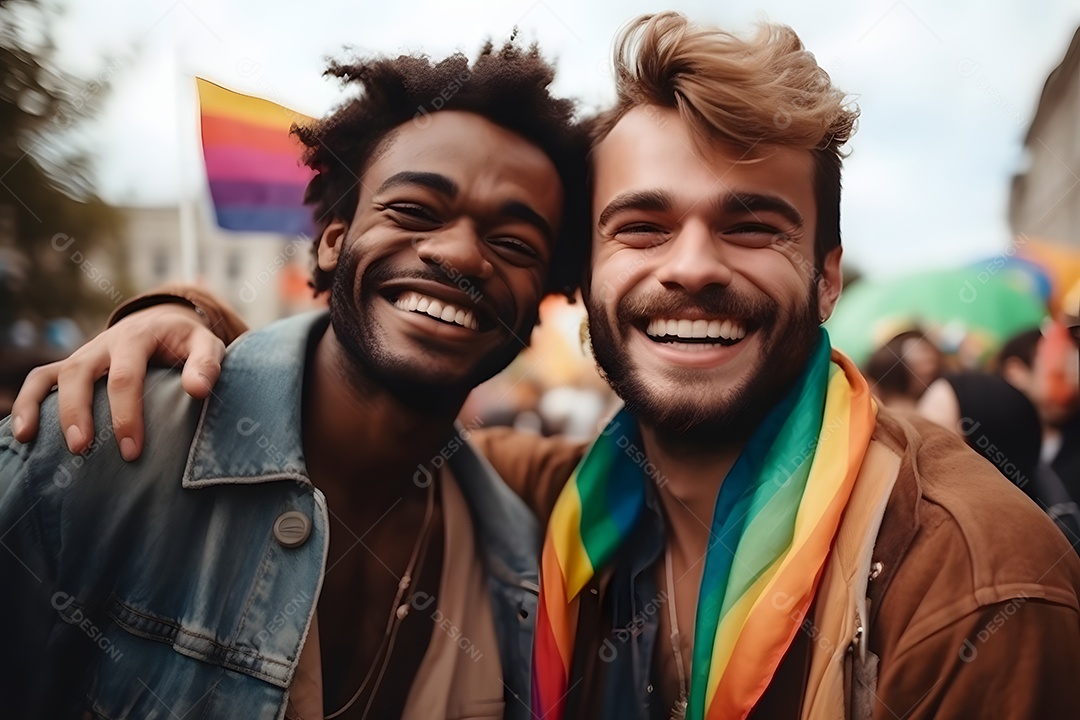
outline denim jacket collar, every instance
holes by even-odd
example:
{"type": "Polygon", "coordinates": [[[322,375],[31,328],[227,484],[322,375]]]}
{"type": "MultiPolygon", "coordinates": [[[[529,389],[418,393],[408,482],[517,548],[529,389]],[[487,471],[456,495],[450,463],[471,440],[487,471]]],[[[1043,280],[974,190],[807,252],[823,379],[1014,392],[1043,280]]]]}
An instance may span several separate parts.
{"type": "Polygon", "coordinates": [[[304,373],[308,342],[313,332],[321,331],[329,321],[328,312],[318,311],[288,318],[263,331],[245,334],[231,345],[223,363],[223,372],[210,397],[204,404],[183,476],[184,488],[198,488],[224,484],[242,484],[289,480],[310,484],[303,452],[301,414],[304,373]]]}

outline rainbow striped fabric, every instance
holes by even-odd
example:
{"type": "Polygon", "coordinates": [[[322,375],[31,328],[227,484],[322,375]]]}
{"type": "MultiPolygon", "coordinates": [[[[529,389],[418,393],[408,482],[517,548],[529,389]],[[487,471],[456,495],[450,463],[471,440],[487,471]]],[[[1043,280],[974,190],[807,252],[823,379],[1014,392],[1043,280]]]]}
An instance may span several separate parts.
{"type": "MultiPolygon", "coordinates": [[[[876,411],[866,381],[848,358],[832,350],[824,330],[800,379],[757,428],[721,486],[712,523],[712,536],[722,538],[708,549],[697,608],[687,717],[693,720],[745,718],[763,694],[805,617],[873,431],[876,411]]],[[[533,713],[554,720],[564,717],[573,657],[579,593],[612,558],[635,524],[644,506],[646,475],[637,458],[623,450],[632,442],[640,448],[637,421],[624,410],[616,417],[587,453],[558,499],[548,528],[542,556],[541,586],[533,664],[533,713]]]]}
{"type": "Polygon", "coordinates": [[[303,205],[304,190],[314,171],[300,163],[301,145],[289,132],[293,123],[307,123],[311,119],[269,101],[233,92],[203,79],[196,78],[200,106],[202,145],[210,189],[218,225],[230,230],[296,234],[313,232],[311,211],[303,205]]]}

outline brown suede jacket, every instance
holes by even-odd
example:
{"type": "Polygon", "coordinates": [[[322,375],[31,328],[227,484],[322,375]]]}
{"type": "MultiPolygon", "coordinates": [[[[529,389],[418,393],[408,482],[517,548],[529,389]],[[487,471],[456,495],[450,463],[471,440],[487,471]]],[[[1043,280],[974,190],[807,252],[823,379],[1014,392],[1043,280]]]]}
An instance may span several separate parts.
{"type": "MultiPolygon", "coordinates": [[[[873,437],[899,458],[899,470],[873,548],[873,569],[866,592],[869,608],[868,650],[879,659],[867,711],[850,714],[884,720],[916,718],[1080,718],[1080,559],[1044,513],[956,435],[923,420],[882,410],[873,437]]],[[[506,428],[474,432],[469,438],[545,523],[561,488],[584,451],[583,444],[517,433],[506,428]]],[[[217,335],[227,344],[245,329],[237,316],[208,293],[188,286],[173,286],[120,306],[110,322],[144,306],[181,299],[199,308],[217,335]]],[[[806,717],[807,661],[788,657],[758,707],[778,708],[776,712],[754,712],[754,717],[806,717]]],[[[788,656],[804,651],[807,643],[796,641],[788,656]]]]}

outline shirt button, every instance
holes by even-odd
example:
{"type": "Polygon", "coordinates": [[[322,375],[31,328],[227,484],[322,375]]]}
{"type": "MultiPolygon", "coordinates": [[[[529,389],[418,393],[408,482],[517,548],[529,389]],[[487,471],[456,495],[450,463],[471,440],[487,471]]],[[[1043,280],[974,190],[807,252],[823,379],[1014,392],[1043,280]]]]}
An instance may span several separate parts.
{"type": "Polygon", "coordinates": [[[311,527],[311,522],[307,515],[298,511],[288,511],[278,517],[273,526],[273,531],[275,538],[280,545],[287,548],[297,547],[303,544],[310,535],[311,527]]]}

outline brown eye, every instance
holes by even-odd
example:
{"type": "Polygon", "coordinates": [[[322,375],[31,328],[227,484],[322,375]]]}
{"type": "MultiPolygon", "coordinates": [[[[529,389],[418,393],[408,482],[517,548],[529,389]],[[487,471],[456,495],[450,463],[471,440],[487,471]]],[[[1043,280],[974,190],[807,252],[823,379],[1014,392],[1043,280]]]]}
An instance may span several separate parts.
{"type": "Polygon", "coordinates": [[[614,237],[624,244],[634,247],[650,247],[663,243],[667,237],[666,231],[657,226],[645,223],[632,223],[620,227],[614,232],[614,237]]]}
{"type": "Polygon", "coordinates": [[[775,227],[756,223],[748,223],[735,226],[723,231],[723,235],[738,244],[756,247],[762,247],[783,242],[788,239],[787,235],[775,227]]]}
{"type": "Polygon", "coordinates": [[[531,260],[539,259],[539,253],[530,245],[526,242],[517,238],[508,236],[501,236],[490,238],[486,241],[500,252],[506,255],[531,260]]]}
{"type": "Polygon", "coordinates": [[[411,224],[422,223],[428,225],[436,224],[440,221],[437,216],[424,206],[413,203],[394,203],[396,204],[387,205],[387,209],[391,210],[399,220],[404,220],[411,224]]]}

